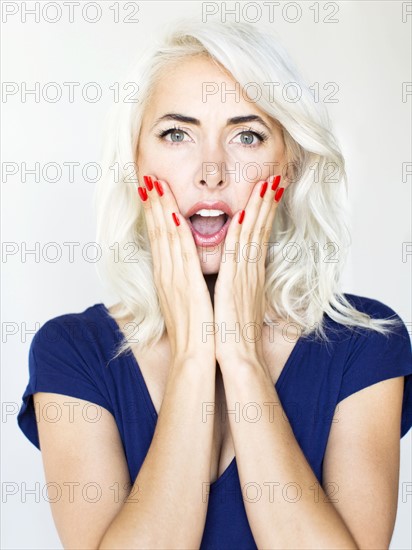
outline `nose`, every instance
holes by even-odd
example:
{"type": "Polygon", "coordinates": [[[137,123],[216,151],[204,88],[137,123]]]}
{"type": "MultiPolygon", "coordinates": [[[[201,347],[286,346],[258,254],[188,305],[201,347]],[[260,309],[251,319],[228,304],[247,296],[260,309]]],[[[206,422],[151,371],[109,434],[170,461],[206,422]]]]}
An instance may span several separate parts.
{"type": "Polygon", "coordinates": [[[223,180],[218,178],[214,178],[210,176],[206,179],[200,179],[199,181],[199,185],[203,187],[207,186],[207,187],[211,188],[211,189],[216,187],[219,188],[223,187],[223,180]]]}
{"type": "Polygon", "coordinates": [[[211,190],[215,188],[222,189],[226,187],[227,183],[224,155],[223,149],[219,145],[208,143],[210,144],[205,146],[202,152],[201,163],[199,167],[198,173],[195,179],[197,186],[202,188],[209,187],[211,190]]]}

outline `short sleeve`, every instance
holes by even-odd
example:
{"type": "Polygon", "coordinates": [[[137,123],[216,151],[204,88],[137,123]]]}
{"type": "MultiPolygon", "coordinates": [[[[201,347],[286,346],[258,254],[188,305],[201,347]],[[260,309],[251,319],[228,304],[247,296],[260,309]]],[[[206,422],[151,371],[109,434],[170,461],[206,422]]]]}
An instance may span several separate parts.
{"type": "MultiPolygon", "coordinates": [[[[16,420],[20,428],[29,440],[40,450],[40,446],[35,412],[32,395],[37,392],[51,392],[81,399],[105,408],[114,414],[108,393],[105,391],[104,384],[99,377],[96,365],[97,359],[90,351],[92,345],[90,341],[73,336],[63,320],[65,315],[48,321],[37,331],[30,345],[28,358],[29,378],[28,384],[22,397],[22,404],[16,420]]],[[[60,411],[54,411],[55,415],[59,415],[60,411]]]]}
{"type": "Polygon", "coordinates": [[[341,386],[338,398],[338,402],[352,394],[378,382],[395,377],[404,376],[404,390],[402,406],[401,429],[401,438],[408,432],[412,425],[412,355],[411,340],[405,324],[397,314],[390,308],[378,302],[384,308],[377,314],[371,317],[375,317],[396,319],[399,323],[388,336],[372,330],[363,330],[352,337],[350,350],[344,366],[341,386]]]}

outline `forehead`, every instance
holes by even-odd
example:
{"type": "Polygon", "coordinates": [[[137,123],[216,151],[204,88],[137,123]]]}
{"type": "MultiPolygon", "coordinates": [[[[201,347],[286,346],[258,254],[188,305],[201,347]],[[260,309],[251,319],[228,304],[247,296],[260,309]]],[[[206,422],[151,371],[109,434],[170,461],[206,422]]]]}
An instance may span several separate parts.
{"type": "Polygon", "coordinates": [[[230,115],[244,114],[246,108],[249,113],[263,114],[253,101],[246,100],[243,96],[240,84],[222,67],[206,56],[193,56],[169,63],[161,72],[157,82],[152,91],[152,95],[148,110],[155,116],[162,114],[161,111],[178,112],[195,115],[210,110],[219,111],[227,117],[230,108],[230,115]]]}

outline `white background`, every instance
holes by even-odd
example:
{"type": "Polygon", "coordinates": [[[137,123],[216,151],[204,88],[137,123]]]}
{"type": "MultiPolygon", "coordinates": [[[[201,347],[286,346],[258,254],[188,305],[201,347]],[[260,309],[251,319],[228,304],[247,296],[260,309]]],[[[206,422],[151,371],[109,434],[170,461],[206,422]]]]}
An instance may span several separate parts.
{"type": "MultiPolygon", "coordinates": [[[[411,81],[410,64],[411,17],[402,23],[402,2],[339,2],[338,23],[323,23],[328,12],[320,1],[320,23],[314,23],[313,2],[301,2],[301,19],[293,24],[296,11],[289,7],[282,18],[282,5],[275,7],[273,27],[311,85],[319,81],[322,100],[328,92],[321,88],[328,82],[338,83],[337,103],[326,104],[346,159],[350,190],[352,250],[344,275],[343,291],[377,299],[393,308],[410,328],[412,324],[411,299],[411,257],[402,262],[402,243],[411,241],[411,177],[402,179],[402,163],[409,162],[411,98],[402,102],[402,82],[411,81]]],[[[16,415],[28,378],[28,349],[35,329],[54,316],[79,311],[101,301],[108,306],[117,300],[101,287],[94,263],[85,261],[79,252],[84,244],[95,241],[95,228],[92,207],[93,184],[84,180],[77,168],[75,181],[71,184],[65,174],[57,183],[35,182],[31,174],[23,184],[20,173],[2,181],[2,241],[16,243],[18,254],[3,258],[2,326],[3,330],[2,385],[3,408],[13,412],[2,417],[2,549],[53,549],[62,547],[52,520],[50,505],[42,496],[24,495],[24,487],[34,488],[36,481],[42,489],[45,483],[41,454],[25,437],[17,426],[16,415]],[[36,241],[43,247],[49,241],[60,243],[64,254],[61,261],[53,263],[28,255],[23,262],[20,253],[24,242],[32,250],[36,241]],[[78,241],[74,263],[69,263],[67,249],[61,243],[78,241]],[[14,483],[16,495],[5,494],[5,483],[14,483]],[[11,326],[16,327],[16,335],[5,335],[11,326]]],[[[31,15],[22,23],[22,2],[15,3],[19,11],[2,24],[2,80],[32,87],[37,80],[42,86],[48,82],[98,82],[103,90],[102,100],[94,104],[86,102],[77,89],[75,103],[67,102],[67,90],[59,103],[35,102],[31,95],[22,103],[20,93],[2,100],[2,162],[26,163],[31,168],[35,162],[98,162],[103,120],[114,95],[108,87],[124,76],[124,71],[139,54],[139,48],[168,21],[188,15],[202,17],[202,2],[139,2],[138,23],[113,23],[112,1],[100,3],[103,17],[95,24],[85,22],[78,8],[74,23],[68,22],[68,9],[64,7],[61,22],[47,23],[42,16],[38,24],[31,15]]],[[[412,434],[412,430],[402,440],[398,514],[391,549],[412,548],[410,520],[412,495],[405,496],[411,481],[411,448],[412,434]]],[[[243,15],[240,20],[252,20],[256,15],[255,2],[242,2],[243,15]]],[[[263,21],[269,22],[269,10],[260,2],[263,21]]],[[[120,21],[130,12],[119,2],[120,21]]],[[[49,18],[56,12],[50,7],[49,18]]]]}

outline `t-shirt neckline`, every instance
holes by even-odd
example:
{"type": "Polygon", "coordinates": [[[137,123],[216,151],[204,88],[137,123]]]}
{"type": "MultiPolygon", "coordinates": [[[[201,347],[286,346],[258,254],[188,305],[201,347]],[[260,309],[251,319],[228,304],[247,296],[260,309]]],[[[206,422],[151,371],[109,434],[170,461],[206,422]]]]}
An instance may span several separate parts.
{"type": "MultiPolygon", "coordinates": [[[[158,417],[158,415],[142,372],[133,352],[129,351],[123,358],[129,361],[129,365],[135,370],[141,382],[146,402],[147,403],[151,418],[155,427],[158,417]]],[[[298,354],[305,340],[304,336],[300,336],[290,354],[274,386],[277,393],[283,385],[288,373],[298,354]]],[[[108,321],[111,327],[115,329],[116,334],[123,338],[124,336],[118,324],[109,311],[103,302],[98,304],[108,321]]],[[[214,482],[210,484],[210,488],[215,488],[223,482],[227,478],[234,468],[236,464],[236,455],[224,471],[214,482]]]]}

